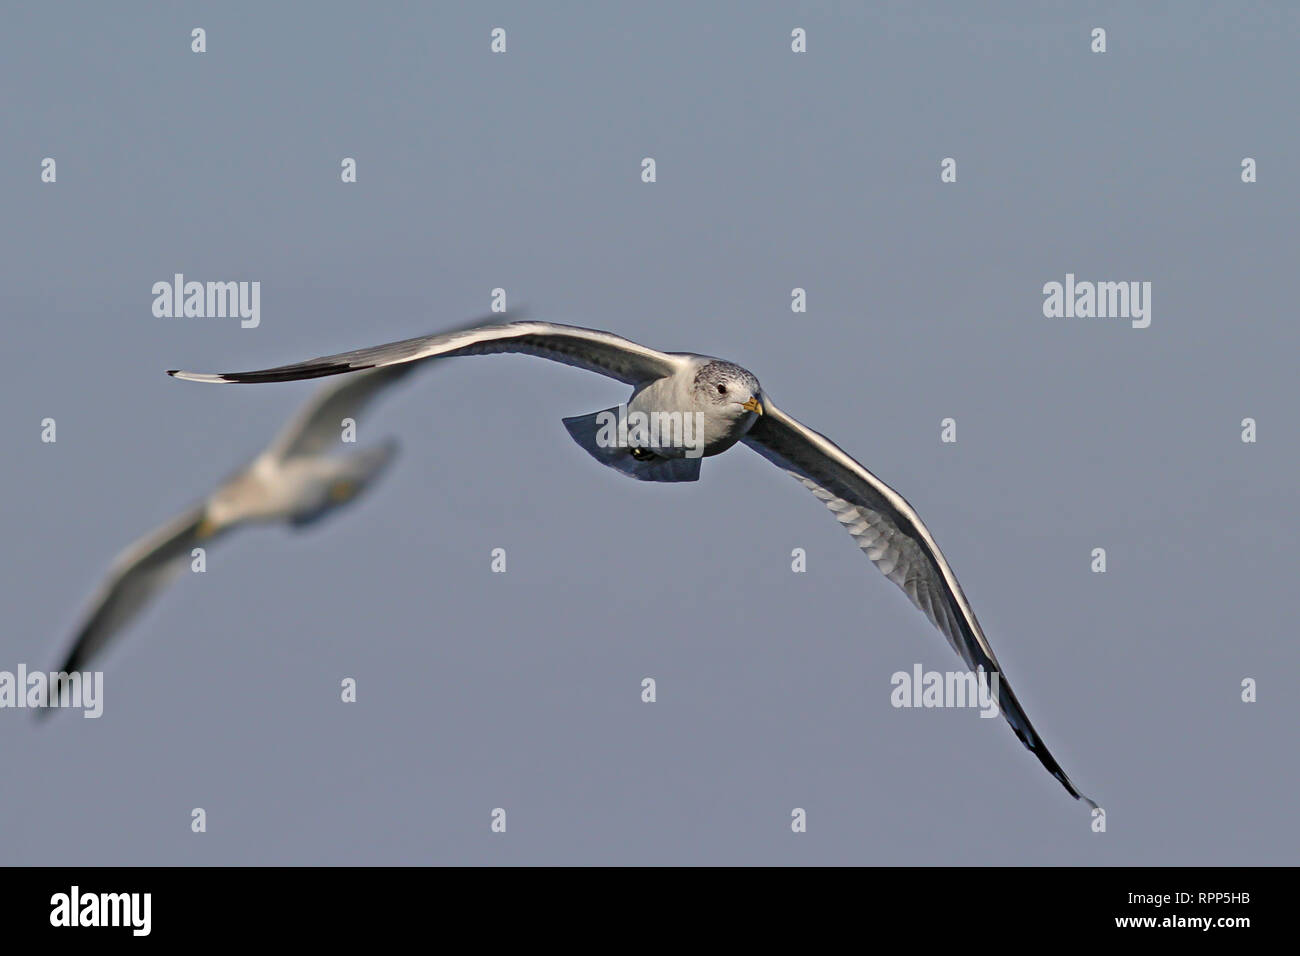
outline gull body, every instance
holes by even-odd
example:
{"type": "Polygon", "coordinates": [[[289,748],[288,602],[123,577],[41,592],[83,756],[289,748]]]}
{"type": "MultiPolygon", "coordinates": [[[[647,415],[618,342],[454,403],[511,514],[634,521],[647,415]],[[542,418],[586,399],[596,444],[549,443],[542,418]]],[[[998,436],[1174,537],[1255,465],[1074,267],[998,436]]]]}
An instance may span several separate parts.
{"type": "Polygon", "coordinates": [[[635,387],[627,405],[562,420],[573,439],[599,462],[640,480],[670,482],[698,480],[701,458],[717,455],[732,447],[751,428],[761,410],[760,387],[753,375],[735,364],[707,356],[677,352],[673,371],[635,387]],[[638,414],[645,416],[641,421],[654,422],[653,432],[622,444],[610,444],[611,433],[601,426],[623,415],[632,422],[638,414]]]}
{"type": "MultiPolygon", "coordinates": [[[[385,470],[397,451],[392,439],[347,454],[330,454],[341,446],[341,420],[358,415],[362,407],[381,389],[401,378],[410,368],[399,366],[345,379],[319,389],[265,450],[246,466],[225,480],[204,500],[130,545],[115,558],[103,583],[98,587],[58,671],[83,670],[166,585],[188,566],[194,547],[206,548],[235,529],[250,524],[286,523],[297,528],[309,525],[353,500],[385,470]]],[[[36,712],[49,715],[48,707],[36,712]]]]}
{"type": "Polygon", "coordinates": [[[632,386],[627,411],[698,414],[704,423],[703,454],[691,458],[679,447],[611,445],[599,424],[612,409],[563,420],[572,438],[602,464],[641,481],[685,482],[698,480],[702,460],[742,442],[792,475],[826,505],[864,553],[944,635],[968,667],[999,675],[997,703],[1013,732],[1073,797],[1097,806],[1077,789],[1038,735],[1011,688],[952,569],[925,525],[907,501],[833,442],[780,410],[750,371],[730,362],[693,353],[665,353],[605,331],[534,321],[463,328],[250,372],[202,373],[172,370],[169,374],[187,380],[215,383],[256,383],[286,381],[348,373],[455,356],[500,353],[528,354],[595,372],[632,386]]]}
{"type": "Polygon", "coordinates": [[[202,537],[212,537],[241,525],[260,523],[306,524],[353,497],[361,484],[387,462],[395,448],[386,442],[369,451],[360,451],[347,456],[300,456],[284,460],[265,454],[259,455],[249,466],[220,485],[206,501],[202,537]]]}

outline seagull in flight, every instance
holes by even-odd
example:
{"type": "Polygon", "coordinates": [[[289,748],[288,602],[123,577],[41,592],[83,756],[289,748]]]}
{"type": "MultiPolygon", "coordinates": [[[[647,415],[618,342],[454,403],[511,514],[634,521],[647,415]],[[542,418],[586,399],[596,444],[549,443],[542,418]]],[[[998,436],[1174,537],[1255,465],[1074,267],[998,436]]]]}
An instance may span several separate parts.
{"type": "Polygon", "coordinates": [[[920,517],[904,498],[830,440],[781,411],[750,371],[731,362],[692,353],[663,353],[605,331],[536,321],[518,321],[452,330],[255,371],[227,373],[167,372],[177,378],[206,383],[260,383],[289,381],[403,366],[419,361],[467,355],[520,352],[594,372],[633,387],[627,404],[563,421],[572,438],[601,463],[638,480],[673,482],[697,481],[703,458],[719,454],[741,442],[792,475],[828,507],[865,554],[945,636],[969,669],[998,675],[998,707],[1018,738],[1074,798],[1097,805],[1079,791],[1048,750],[1019,703],[953,571],[920,517]],[[633,413],[671,423],[653,441],[655,430],[636,429],[633,413]],[[676,417],[699,423],[693,444],[685,442],[675,430],[676,417]]]}
{"type": "MultiPolygon", "coordinates": [[[[106,579],[98,589],[58,672],[82,671],[147,603],[186,567],[194,547],[206,547],[235,528],[246,524],[286,522],[295,528],[310,525],[354,499],[384,471],[397,452],[394,439],[346,455],[329,454],[340,442],[342,420],[358,417],[361,409],[381,390],[404,376],[412,366],[396,365],[351,377],[323,387],[312,397],[266,449],[247,466],[226,480],[206,499],[129,546],[112,563],[106,579]]],[[[44,707],[35,713],[47,716],[54,708],[44,707]]]]}

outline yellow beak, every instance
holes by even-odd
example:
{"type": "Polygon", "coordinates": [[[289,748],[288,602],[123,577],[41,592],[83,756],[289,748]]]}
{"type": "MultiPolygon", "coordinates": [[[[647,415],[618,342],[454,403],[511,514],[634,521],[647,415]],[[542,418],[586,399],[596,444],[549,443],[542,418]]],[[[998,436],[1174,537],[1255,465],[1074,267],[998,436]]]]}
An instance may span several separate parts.
{"type": "Polygon", "coordinates": [[[746,410],[761,415],[763,414],[763,410],[762,406],[756,397],[751,397],[748,401],[744,403],[742,407],[746,410]]]}

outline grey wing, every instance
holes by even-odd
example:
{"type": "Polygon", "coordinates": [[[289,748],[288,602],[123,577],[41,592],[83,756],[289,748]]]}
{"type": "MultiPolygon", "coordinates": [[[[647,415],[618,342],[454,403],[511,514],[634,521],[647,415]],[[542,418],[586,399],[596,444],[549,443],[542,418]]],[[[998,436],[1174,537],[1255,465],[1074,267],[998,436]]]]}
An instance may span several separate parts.
{"type": "Polygon", "coordinates": [[[688,359],[642,346],[609,332],[536,321],[524,321],[498,325],[486,325],[429,335],[256,371],[232,373],[200,373],[171,370],[168,374],[184,379],[205,382],[253,383],[298,380],[441,357],[499,353],[518,353],[532,355],[601,374],[630,385],[637,385],[673,374],[687,365],[688,359]]]}
{"type": "Polygon", "coordinates": [[[764,410],[743,442],[791,474],[823,501],[870,559],[946,637],[952,647],[970,668],[999,674],[999,708],[1017,736],[1072,796],[1096,806],[1079,792],[1041,740],[1015,696],[951,568],[914,509],[897,493],[827,438],[806,427],[776,408],[764,397],[764,410]]]}
{"type": "Polygon", "coordinates": [[[320,454],[340,444],[343,418],[357,419],[364,408],[378,393],[410,372],[415,366],[407,363],[382,367],[351,376],[320,388],[277,436],[267,450],[267,454],[281,460],[289,457],[320,454]]]}
{"type": "Polygon", "coordinates": [[[89,610],[75,636],[70,649],[58,670],[63,671],[79,670],[102,651],[107,642],[163,588],[184,567],[192,549],[200,540],[200,530],[206,511],[205,506],[198,506],[176,518],[130,546],[114,560],[107,578],[94,595],[89,610]]]}

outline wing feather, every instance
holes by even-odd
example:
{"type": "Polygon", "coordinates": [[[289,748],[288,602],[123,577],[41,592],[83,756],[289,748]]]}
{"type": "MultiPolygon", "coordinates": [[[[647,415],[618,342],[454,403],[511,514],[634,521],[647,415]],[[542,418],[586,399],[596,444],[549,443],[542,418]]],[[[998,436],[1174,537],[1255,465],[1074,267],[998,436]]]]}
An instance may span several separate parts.
{"type": "Polygon", "coordinates": [[[350,417],[356,419],[367,404],[382,391],[409,373],[415,366],[405,363],[378,368],[348,377],[318,390],[282,430],[267,449],[266,454],[280,460],[292,457],[317,455],[337,446],[340,440],[342,419],[350,417]]]}
{"type": "Polygon", "coordinates": [[[114,560],[104,581],[96,592],[63,660],[57,671],[80,670],[101,653],[110,640],[163,588],[184,568],[192,548],[200,542],[199,531],[207,510],[200,505],[175,518],[131,545],[114,560]]]}
{"type": "Polygon", "coordinates": [[[608,332],[536,321],[523,321],[504,324],[479,326],[424,336],[261,370],[233,373],[199,373],[171,370],[168,374],[187,380],[222,383],[253,383],[298,380],[326,376],[441,357],[501,353],[528,354],[591,371],[634,386],[673,374],[686,364],[683,357],[653,350],[608,332]]]}
{"type": "Polygon", "coordinates": [[[1073,797],[1095,804],[1080,793],[1041,740],[1013,692],[951,568],[916,512],[901,496],[827,438],[801,424],[763,398],[764,412],[743,440],[746,444],[791,474],[825,504],[869,558],[943,634],[968,667],[999,674],[999,708],[1016,735],[1073,797]]]}

